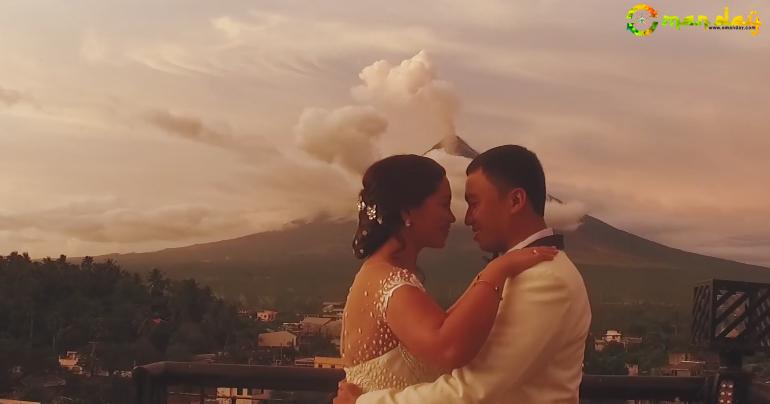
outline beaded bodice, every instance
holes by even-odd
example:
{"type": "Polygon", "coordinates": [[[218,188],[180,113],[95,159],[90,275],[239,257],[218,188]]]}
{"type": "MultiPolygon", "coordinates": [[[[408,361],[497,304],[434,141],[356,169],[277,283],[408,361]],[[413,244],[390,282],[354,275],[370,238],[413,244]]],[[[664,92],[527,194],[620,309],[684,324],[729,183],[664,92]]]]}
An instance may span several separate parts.
{"type": "Polygon", "coordinates": [[[359,274],[351,287],[344,310],[341,343],[341,352],[345,367],[347,381],[360,386],[364,392],[388,388],[402,389],[410,385],[433,380],[443,372],[419,361],[400,344],[388,325],[385,314],[390,298],[397,289],[404,286],[414,287],[426,291],[417,277],[408,270],[395,267],[391,270],[375,273],[359,274]]]}

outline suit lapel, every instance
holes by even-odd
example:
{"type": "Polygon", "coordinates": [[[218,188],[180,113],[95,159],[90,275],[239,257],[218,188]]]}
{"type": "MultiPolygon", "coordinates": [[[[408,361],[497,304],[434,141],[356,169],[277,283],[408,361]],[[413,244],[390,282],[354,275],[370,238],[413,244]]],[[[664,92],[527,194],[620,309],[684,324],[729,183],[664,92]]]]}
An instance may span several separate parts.
{"type": "Polygon", "coordinates": [[[560,250],[564,250],[564,239],[563,235],[559,234],[555,234],[553,235],[547,236],[540,239],[534,241],[526,246],[524,247],[531,247],[550,246],[555,247],[560,250]]]}

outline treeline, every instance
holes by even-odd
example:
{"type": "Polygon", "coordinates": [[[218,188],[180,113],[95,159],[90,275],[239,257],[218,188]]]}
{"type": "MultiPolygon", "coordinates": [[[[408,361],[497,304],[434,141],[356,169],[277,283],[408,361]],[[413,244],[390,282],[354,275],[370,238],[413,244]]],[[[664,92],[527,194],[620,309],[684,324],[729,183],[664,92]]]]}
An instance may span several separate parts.
{"type": "Polygon", "coordinates": [[[237,306],[215,296],[210,288],[201,286],[194,280],[169,280],[156,268],[144,276],[123,270],[113,261],[98,263],[86,256],[79,265],[68,263],[65,256],[34,261],[26,254],[13,253],[0,257],[0,393],[14,390],[25,377],[59,372],[58,356],[68,351],[78,351],[86,373],[127,371],[137,365],[163,360],[188,360],[195,354],[224,352],[232,362],[246,361],[260,331],[258,325],[239,316],[237,306]]]}

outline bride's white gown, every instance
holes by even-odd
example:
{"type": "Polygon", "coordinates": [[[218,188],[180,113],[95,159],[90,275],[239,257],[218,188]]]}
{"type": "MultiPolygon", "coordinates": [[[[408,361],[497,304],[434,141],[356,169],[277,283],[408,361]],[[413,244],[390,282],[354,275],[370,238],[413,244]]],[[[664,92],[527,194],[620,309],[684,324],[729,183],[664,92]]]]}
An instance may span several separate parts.
{"type": "Polygon", "coordinates": [[[410,385],[433,381],[440,375],[449,371],[429,366],[414,357],[397,339],[390,329],[385,317],[385,310],[394,291],[401,287],[415,287],[425,291],[423,285],[415,275],[406,269],[394,268],[390,272],[382,276],[364,281],[357,276],[348,296],[343,316],[341,343],[341,352],[344,362],[347,381],[358,386],[365,392],[389,388],[402,389],[410,385]]]}

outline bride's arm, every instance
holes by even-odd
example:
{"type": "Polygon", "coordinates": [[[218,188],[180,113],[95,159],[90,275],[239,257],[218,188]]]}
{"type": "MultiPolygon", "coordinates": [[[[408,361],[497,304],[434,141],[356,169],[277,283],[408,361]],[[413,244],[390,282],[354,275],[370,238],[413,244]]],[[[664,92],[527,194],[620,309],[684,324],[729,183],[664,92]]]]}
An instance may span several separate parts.
{"type": "Polygon", "coordinates": [[[474,283],[472,282],[454,303],[446,310],[447,314],[450,314],[465,296],[470,289],[474,286],[474,283]]]}
{"type": "Polygon", "coordinates": [[[398,288],[389,300],[386,310],[386,319],[392,331],[402,344],[417,358],[429,364],[446,369],[454,369],[465,365],[473,359],[487,338],[495,319],[500,301],[500,294],[506,278],[514,275],[544,260],[552,260],[558,250],[547,247],[538,247],[538,254],[533,254],[533,249],[523,249],[508,253],[490,262],[480,274],[481,281],[475,281],[453,307],[450,312],[446,312],[437,304],[433,298],[418,288],[398,288]]]}
{"type": "Polygon", "coordinates": [[[471,283],[459,298],[454,302],[450,308],[446,310],[447,315],[449,315],[458,305],[463,299],[467,293],[469,292],[474,285],[474,283],[471,283]]]}

